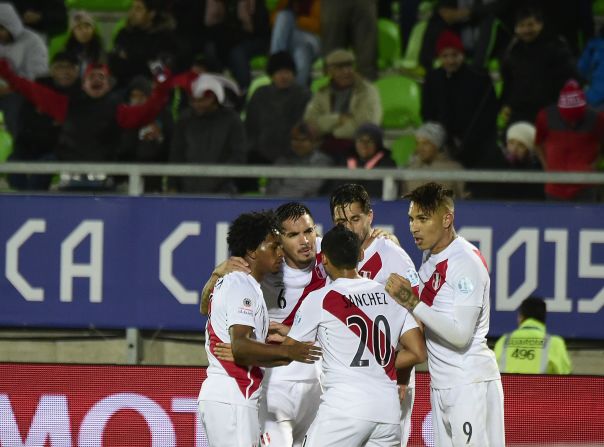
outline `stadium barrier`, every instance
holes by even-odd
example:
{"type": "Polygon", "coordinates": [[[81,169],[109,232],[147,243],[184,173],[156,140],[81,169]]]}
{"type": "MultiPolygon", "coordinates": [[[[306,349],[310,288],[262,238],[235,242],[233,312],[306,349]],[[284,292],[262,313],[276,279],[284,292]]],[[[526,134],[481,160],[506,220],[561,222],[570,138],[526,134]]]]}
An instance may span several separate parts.
{"type": "MultiPolygon", "coordinates": [[[[0,363],[0,446],[7,447],[166,447],[207,447],[207,441],[197,415],[197,394],[205,376],[205,368],[172,367],[21,364],[0,363]]],[[[604,446],[604,377],[583,376],[503,375],[505,401],[506,445],[517,447],[540,446],[575,447],[604,446]]],[[[433,441],[429,398],[429,376],[425,373],[418,373],[410,446],[431,446],[433,441]]]]}

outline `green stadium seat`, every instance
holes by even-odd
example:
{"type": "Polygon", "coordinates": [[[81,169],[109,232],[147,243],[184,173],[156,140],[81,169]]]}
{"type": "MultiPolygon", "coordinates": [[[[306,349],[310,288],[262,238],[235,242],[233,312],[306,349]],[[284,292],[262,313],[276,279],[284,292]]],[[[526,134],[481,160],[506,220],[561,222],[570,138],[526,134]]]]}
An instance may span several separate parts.
{"type": "Polygon", "coordinates": [[[61,51],[65,49],[67,42],[69,38],[69,31],[54,36],[49,40],[48,47],[48,51],[49,61],[52,61],[55,55],[61,51]]]}
{"type": "Polygon", "coordinates": [[[275,10],[279,2],[279,0],[265,0],[265,4],[267,9],[269,12],[269,13],[275,10]]]}
{"type": "Polygon", "coordinates": [[[604,16],[604,0],[594,0],[592,9],[593,11],[593,15],[597,17],[598,16],[604,16]]]}
{"type": "Polygon", "coordinates": [[[65,4],[68,9],[82,9],[90,11],[127,11],[130,7],[132,3],[132,0],[65,0],[65,4]]]}
{"type": "Polygon", "coordinates": [[[387,19],[378,19],[378,65],[380,70],[392,67],[401,59],[401,36],[398,24],[391,20],[387,19]]]}
{"type": "Polygon", "coordinates": [[[415,136],[411,134],[406,134],[398,138],[392,143],[391,150],[391,155],[393,159],[398,167],[403,167],[407,166],[414,152],[416,147],[416,143],[415,136]]]}
{"type": "Polygon", "coordinates": [[[252,70],[259,71],[265,71],[268,60],[268,57],[265,55],[260,55],[252,58],[250,62],[250,66],[252,70]]]}
{"type": "Polygon", "coordinates": [[[107,50],[110,51],[114,48],[117,36],[122,29],[126,27],[127,21],[127,17],[123,17],[113,25],[109,41],[107,44],[107,50]]]}
{"type": "Polygon", "coordinates": [[[249,101],[254,93],[258,88],[263,86],[268,85],[271,83],[271,78],[267,75],[263,75],[253,79],[250,85],[247,93],[246,100],[249,101]]]}
{"type": "Polygon", "coordinates": [[[405,76],[390,76],[376,80],[375,85],[380,95],[383,111],[382,127],[387,129],[398,128],[415,127],[421,124],[421,91],[417,82],[410,78],[405,76]]]}
{"type": "Polygon", "coordinates": [[[312,81],[311,86],[311,92],[314,93],[316,92],[323,87],[329,84],[330,77],[326,76],[322,76],[312,81]]]}
{"type": "Polygon", "coordinates": [[[425,32],[428,24],[428,20],[420,20],[413,26],[402,61],[402,66],[407,69],[416,69],[420,66],[419,62],[419,58],[425,32]]]}

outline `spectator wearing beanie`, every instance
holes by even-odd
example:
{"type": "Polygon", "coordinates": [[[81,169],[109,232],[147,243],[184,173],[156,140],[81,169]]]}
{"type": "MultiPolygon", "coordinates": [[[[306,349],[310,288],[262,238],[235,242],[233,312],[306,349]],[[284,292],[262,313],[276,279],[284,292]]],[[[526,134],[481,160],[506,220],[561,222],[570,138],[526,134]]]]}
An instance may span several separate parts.
{"type": "MultiPolygon", "coordinates": [[[[355,134],[355,148],[354,153],[347,157],[345,162],[348,169],[367,169],[396,168],[396,163],[392,158],[389,150],[384,147],[383,138],[383,132],[381,128],[375,124],[371,123],[363,123],[357,130],[355,134]]],[[[381,180],[356,180],[352,182],[362,185],[371,197],[381,198],[383,189],[381,180]]]]}
{"type": "MultiPolygon", "coordinates": [[[[568,80],[561,90],[557,102],[541,110],[537,116],[536,127],[536,151],[545,171],[590,172],[595,170],[597,161],[601,153],[601,146],[604,139],[604,116],[587,105],[584,92],[575,80],[568,80]]],[[[592,185],[547,183],[545,187],[546,199],[557,201],[597,201],[597,187],[592,185]]]]}
{"type": "Polygon", "coordinates": [[[278,157],[288,154],[290,146],[290,134],[292,129],[302,118],[306,105],[310,98],[310,93],[307,88],[295,83],[296,66],[290,54],[284,51],[270,55],[267,65],[267,72],[271,79],[271,83],[256,90],[252,96],[246,108],[245,128],[248,140],[248,162],[254,164],[274,164],[278,157]]]}
{"type": "Polygon", "coordinates": [[[87,66],[92,63],[99,63],[104,62],[105,56],[102,39],[96,28],[95,22],[92,16],[86,11],[76,11],[71,14],[69,36],[65,46],[65,51],[71,54],[79,60],[81,70],[81,74],[87,66]]]}
{"type": "MultiPolygon", "coordinates": [[[[506,160],[505,169],[535,171],[543,171],[535,150],[535,141],[536,129],[531,123],[522,121],[511,124],[506,131],[506,145],[504,153],[506,160]]],[[[545,197],[542,184],[522,183],[507,183],[501,186],[501,192],[498,197],[504,199],[526,201],[524,200],[542,201],[545,197]]]]}
{"type": "MultiPolygon", "coordinates": [[[[438,122],[444,127],[447,135],[446,145],[452,159],[460,163],[463,167],[480,169],[500,167],[503,163],[502,157],[497,145],[497,136],[496,121],[498,106],[491,78],[486,71],[469,67],[465,61],[465,56],[461,39],[452,31],[444,31],[437,40],[437,54],[442,66],[428,72],[423,86],[422,103],[422,117],[424,122],[438,122]]],[[[474,196],[489,197],[491,190],[482,183],[470,187],[474,196]]]]}
{"type": "MultiPolygon", "coordinates": [[[[407,168],[411,170],[463,170],[463,166],[459,163],[450,159],[445,150],[446,132],[444,128],[438,123],[434,122],[426,122],[415,132],[416,144],[416,148],[414,153],[407,168]]],[[[456,197],[461,198],[466,197],[465,182],[442,182],[446,187],[454,191],[456,197]]],[[[403,193],[408,192],[428,182],[428,179],[420,181],[402,181],[401,188],[403,193]]]]}

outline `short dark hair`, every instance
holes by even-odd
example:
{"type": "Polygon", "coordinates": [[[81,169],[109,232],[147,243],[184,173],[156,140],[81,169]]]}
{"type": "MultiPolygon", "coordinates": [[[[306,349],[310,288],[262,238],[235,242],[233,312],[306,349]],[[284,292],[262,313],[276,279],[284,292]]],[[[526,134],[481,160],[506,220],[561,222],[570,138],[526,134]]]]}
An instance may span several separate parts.
{"type": "Polygon", "coordinates": [[[421,210],[428,214],[432,214],[440,207],[444,205],[452,209],[454,194],[452,190],[446,189],[443,185],[433,182],[429,182],[419,187],[404,195],[403,198],[408,199],[419,206],[421,210]]]}
{"type": "Polygon", "coordinates": [[[523,301],[519,309],[519,313],[525,318],[532,318],[537,320],[545,324],[546,318],[546,303],[542,298],[534,296],[530,296],[523,301]]]}
{"type": "Polygon", "coordinates": [[[361,244],[359,237],[353,232],[349,230],[343,225],[336,225],[323,236],[321,243],[321,250],[329,259],[332,264],[337,268],[345,268],[349,269],[356,268],[358,262],[361,244]]]}
{"type": "Polygon", "coordinates": [[[272,211],[262,211],[242,214],[233,221],[228,231],[227,242],[230,253],[234,256],[243,257],[248,250],[251,251],[255,250],[266,238],[269,234],[278,234],[278,230],[279,226],[274,214],[272,211]]]}
{"type": "Polygon", "coordinates": [[[299,202],[288,202],[281,205],[276,209],[275,214],[279,224],[283,224],[286,220],[291,220],[295,221],[305,215],[309,215],[312,219],[312,214],[307,206],[299,202]]]}
{"type": "Polygon", "coordinates": [[[356,202],[360,203],[362,209],[365,214],[368,214],[372,209],[369,195],[365,188],[361,185],[352,183],[344,184],[338,187],[331,193],[330,200],[330,211],[333,218],[335,209],[339,207],[344,207],[353,203],[356,202]]]}
{"type": "Polygon", "coordinates": [[[533,18],[542,23],[544,22],[544,16],[543,12],[539,7],[534,4],[529,3],[528,5],[518,8],[515,15],[515,22],[516,24],[521,21],[529,18],[533,18]]]}

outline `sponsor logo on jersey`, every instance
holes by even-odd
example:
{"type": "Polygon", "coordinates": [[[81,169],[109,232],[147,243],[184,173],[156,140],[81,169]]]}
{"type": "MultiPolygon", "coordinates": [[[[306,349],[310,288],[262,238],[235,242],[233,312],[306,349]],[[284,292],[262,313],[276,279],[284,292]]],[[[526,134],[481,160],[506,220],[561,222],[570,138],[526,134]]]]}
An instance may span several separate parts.
{"type": "Polygon", "coordinates": [[[412,288],[413,287],[418,287],[420,282],[418,273],[416,272],[414,268],[409,268],[406,272],[405,276],[408,281],[410,282],[412,288]]]}
{"type": "Polygon", "coordinates": [[[253,311],[252,310],[248,308],[244,308],[240,307],[239,309],[238,307],[238,313],[241,314],[251,316],[253,315],[253,311]]]}
{"type": "Polygon", "coordinates": [[[244,298],[243,301],[243,306],[247,308],[250,308],[252,305],[252,300],[249,298],[244,298]]]}
{"type": "Polygon", "coordinates": [[[472,293],[474,289],[474,285],[471,279],[467,277],[461,277],[457,282],[457,287],[458,291],[464,294],[468,294],[472,293]]]}

